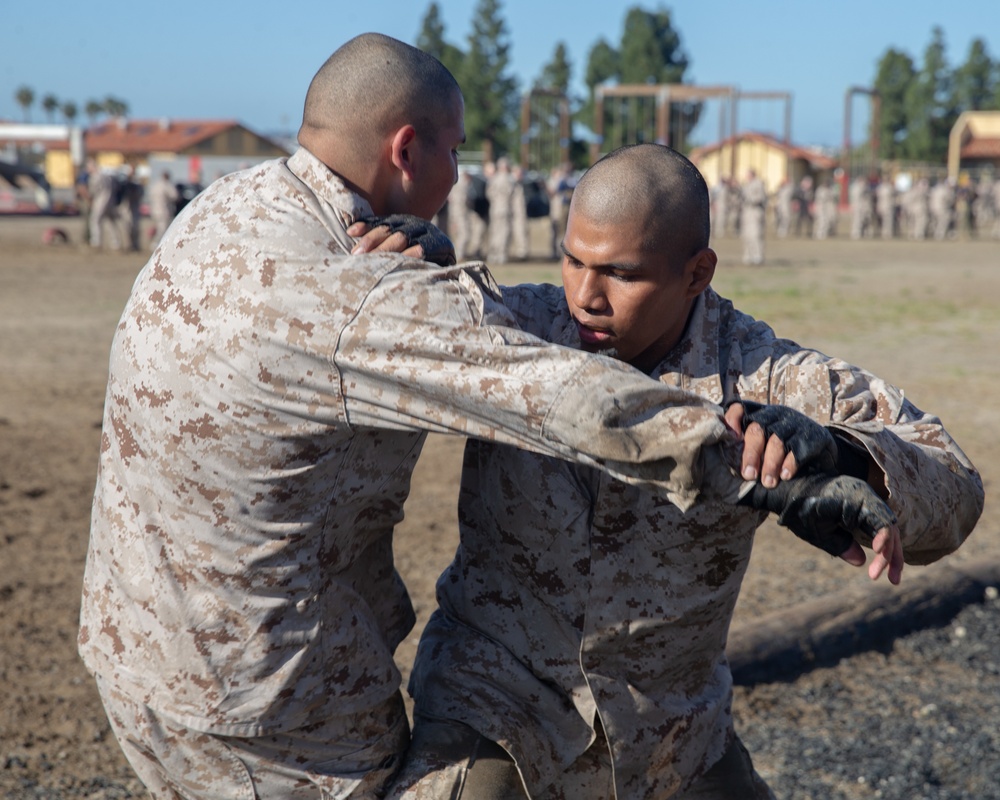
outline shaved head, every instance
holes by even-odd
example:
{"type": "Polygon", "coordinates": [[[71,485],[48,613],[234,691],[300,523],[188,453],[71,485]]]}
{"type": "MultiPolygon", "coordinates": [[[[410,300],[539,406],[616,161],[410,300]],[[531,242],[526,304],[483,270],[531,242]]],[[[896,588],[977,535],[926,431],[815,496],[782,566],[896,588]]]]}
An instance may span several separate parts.
{"type": "Polygon", "coordinates": [[[442,122],[461,100],[461,91],[453,76],[438,60],[414,47],[382,34],[366,33],[351,39],[334,52],[314,76],[307,93],[299,141],[335,168],[350,173],[352,168],[378,157],[378,150],[387,134],[405,124],[413,125],[421,137],[434,141],[442,122]],[[338,164],[332,164],[324,157],[334,148],[328,143],[335,143],[335,151],[328,156],[338,164]]]}
{"type": "Polygon", "coordinates": [[[689,160],[671,148],[662,145],[646,143],[623,147],[604,156],[583,175],[574,191],[571,203],[571,212],[607,222],[638,222],[647,233],[642,245],[644,249],[668,254],[671,263],[680,268],[684,261],[700,250],[708,247],[710,234],[709,193],[703,176],[689,160]]]}

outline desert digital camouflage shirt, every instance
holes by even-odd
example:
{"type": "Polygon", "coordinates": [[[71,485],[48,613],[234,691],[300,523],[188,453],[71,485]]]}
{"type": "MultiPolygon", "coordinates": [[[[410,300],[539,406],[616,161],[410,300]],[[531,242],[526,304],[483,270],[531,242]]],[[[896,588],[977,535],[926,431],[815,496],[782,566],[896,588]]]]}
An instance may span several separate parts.
{"type": "MultiPolygon", "coordinates": [[[[731,675],[724,653],[730,620],[761,516],[748,509],[706,500],[684,511],[656,496],[591,469],[499,445],[470,441],[466,450],[459,505],[461,547],[437,585],[439,606],[423,634],[410,686],[418,713],[464,722],[511,752],[533,797],[564,796],[548,787],[594,740],[598,718],[611,747],[618,798],[663,798],[684,786],[721,757],[731,731],[731,675]]],[[[689,389],[720,405],[740,398],[792,406],[818,421],[848,431],[871,452],[884,471],[909,563],[926,563],[956,548],[972,529],[983,507],[982,483],[970,463],[936,418],[914,408],[899,391],[866,372],[774,336],[770,328],[737,311],[710,289],[697,302],[685,336],[653,374],[664,384],[689,389]]],[[[505,301],[525,328],[556,342],[580,346],[560,287],[504,288],[505,301]]]]}
{"type": "MultiPolygon", "coordinates": [[[[254,736],[372,708],[398,689],[399,677],[391,653],[413,624],[412,607],[392,563],[391,540],[426,431],[468,434],[580,460],[661,490],[683,507],[695,500],[707,459],[720,457],[725,430],[719,406],[656,382],[626,366],[545,343],[516,329],[484,265],[443,268],[397,255],[350,256],[346,225],[371,209],[307,150],[218,180],[185,208],[138,277],[113,339],[78,648],[95,675],[183,725],[220,734],[254,736]]],[[[721,492],[740,488],[732,477],[721,492]]]]}

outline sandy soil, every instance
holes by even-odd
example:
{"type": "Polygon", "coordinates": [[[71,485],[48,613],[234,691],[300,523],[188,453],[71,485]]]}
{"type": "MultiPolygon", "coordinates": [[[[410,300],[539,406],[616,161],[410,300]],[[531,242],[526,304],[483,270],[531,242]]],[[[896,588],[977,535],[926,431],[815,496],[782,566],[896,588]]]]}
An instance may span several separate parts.
{"type": "MultiPolygon", "coordinates": [[[[79,220],[58,221],[72,236],[69,245],[43,246],[42,232],[53,220],[0,218],[0,651],[0,798],[123,797],[143,794],[110,735],[92,682],[75,653],[75,637],[110,338],[131,284],[145,257],[141,254],[94,253],[79,246],[79,220]]],[[[939,414],[984,475],[988,505],[978,529],[954,560],[998,557],[998,508],[989,501],[1000,472],[1000,434],[990,400],[1000,394],[1000,242],[885,242],[770,240],[766,267],[739,267],[739,244],[729,239],[716,243],[723,262],[715,286],[749,312],[769,320],[780,333],[864,365],[906,389],[916,404],[939,414]]],[[[396,654],[404,672],[411,659],[419,630],[433,606],[433,583],[457,541],[454,510],[461,440],[431,437],[418,466],[397,545],[398,566],[412,592],[419,616],[418,627],[396,654]]],[[[758,614],[866,581],[861,571],[823,557],[769,523],[761,532],[734,624],[749,625],[758,614]]],[[[736,712],[749,723],[762,715],[791,721],[809,709],[781,706],[775,695],[794,694],[795,686],[769,685],[738,691],[736,712]]],[[[541,262],[497,269],[500,282],[559,278],[555,266],[541,262]]],[[[757,763],[764,773],[819,770],[806,754],[798,763],[781,763],[765,754],[757,763]]],[[[831,797],[897,797],[854,784],[832,782],[831,797]]],[[[865,656],[846,661],[846,670],[860,670],[865,656]]],[[[976,694],[968,695],[968,711],[975,717],[976,694]]],[[[911,657],[913,672],[922,670],[921,658],[911,657]]],[[[985,690],[1000,694],[1000,677],[985,690]]],[[[872,663],[863,669],[882,670],[884,663],[872,663]]],[[[996,728],[996,720],[981,719],[982,725],[996,728]]],[[[908,567],[904,580],[922,570],[908,567]]]]}

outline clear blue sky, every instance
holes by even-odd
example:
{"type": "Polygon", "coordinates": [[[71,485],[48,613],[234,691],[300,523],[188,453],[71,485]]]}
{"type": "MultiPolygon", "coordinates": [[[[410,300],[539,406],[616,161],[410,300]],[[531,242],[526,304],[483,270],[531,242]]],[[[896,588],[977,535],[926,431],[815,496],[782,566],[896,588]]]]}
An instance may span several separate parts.
{"type": "MultiPolygon", "coordinates": [[[[49,92],[82,108],[86,101],[112,95],[127,102],[133,118],[234,118],[264,134],[297,129],[306,88],[314,72],[338,45],[360,32],[377,31],[414,43],[429,2],[424,0],[303,0],[287,3],[172,0],[166,3],[105,0],[43,4],[12,0],[2,11],[3,43],[0,47],[0,119],[22,121],[23,115],[13,96],[19,86],[28,85],[37,93],[31,121],[45,122],[39,99],[49,92]]],[[[985,38],[991,58],[1000,59],[1000,0],[848,0],[823,4],[776,0],[686,0],[670,3],[614,3],[607,0],[503,0],[502,9],[512,46],[512,71],[526,89],[549,60],[558,41],[566,42],[580,93],[588,51],[601,36],[618,47],[626,10],[636,4],[648,10],[668,8],[690,59],[689,82],[734,85],[743,92],[770,91],[792,92],[792,136],[795,143],[839,146],[843,136],[844,97],[848,86],[870,86],[879,58],[890,46],[908,53],[919,66],[935,25],[943,27],[950,65],[964,63],[973,37],[985,38]]],[[[464,49],[477,0],[439,0],[447,40],[464,49]]],[[[745,102],[739,108],[740,129],[781,131],[784,108],[777,102],[745,102]]],[[[718,111],[707,107],[704,138],[716,138],[719,130],[718,111]]],[[[859,100],[853,113],[860,138],[867,104],[859,100]]]]}

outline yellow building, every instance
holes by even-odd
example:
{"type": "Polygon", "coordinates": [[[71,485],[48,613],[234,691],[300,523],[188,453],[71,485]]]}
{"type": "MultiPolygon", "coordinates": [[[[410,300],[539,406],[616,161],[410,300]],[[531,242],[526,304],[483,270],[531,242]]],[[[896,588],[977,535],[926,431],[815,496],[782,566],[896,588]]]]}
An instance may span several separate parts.
{"type": "MultiPolygon", "coordinates": [[[[148,174],[150,162],[183,159],[188,163],[209,164],[215,159],[241,159],[251,163],[290,154],[284,146],[254,132],[233,120],[128,120],[120,118],[106,121],[86,129],[83,134],[83,149],[87,158],[92,158],[102,167],[113,169],[128,165],[140,176],[148,174]]],[[[71,152],[69,141],[45,141],[44,171],[53,189],[71,189],[81,165],[71,152]]]]}
{"type": "Polygon", "coordinates": [[[952,129],[949,138],[948,163],[948,177],[957,181],[962,170],[990,168],[1000,173],[1000,111],[968,111],[961,114],[952,129]]]}
{"type": "Polygon", "coordinates": [[[773,193],[785,179],[797,184],[803,176],[812,176],[817,183],[832,175],[838,164],[837,160],[817,151],[785,143],[767,134],[746,132],[716,143],[696,148],[690,153],[690,159],[698,167],[709,186],[716,186],[721,178],[734,178],[738,183],[742,183],[751,169],[763,180],[769,193],[773,193]]]}

